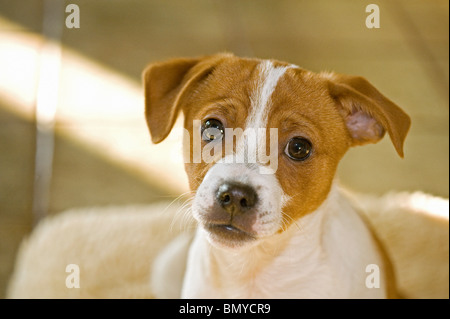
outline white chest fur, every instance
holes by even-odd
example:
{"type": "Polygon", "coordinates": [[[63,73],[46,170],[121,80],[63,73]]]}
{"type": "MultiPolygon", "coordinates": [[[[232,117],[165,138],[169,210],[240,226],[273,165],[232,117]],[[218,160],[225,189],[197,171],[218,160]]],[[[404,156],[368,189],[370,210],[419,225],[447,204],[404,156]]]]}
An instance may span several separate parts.
{"type": "Polygon", "coordinates": [[[245,250],[230,250],[213,247],[207,240],[204,232],[200,227],[190,248],[181,296],[185,298],[381,298],[385,297],[382,259],[377,252],[376,246],[370,232],[357,213],[340,193],[336,185],[327,199],[318,210],[300,220],[286,231],[245,250]],[[368,265],[376,265],[380,270],[380,288],[366,285],[366,280],[371,274],[366,271],[368,265]]]}

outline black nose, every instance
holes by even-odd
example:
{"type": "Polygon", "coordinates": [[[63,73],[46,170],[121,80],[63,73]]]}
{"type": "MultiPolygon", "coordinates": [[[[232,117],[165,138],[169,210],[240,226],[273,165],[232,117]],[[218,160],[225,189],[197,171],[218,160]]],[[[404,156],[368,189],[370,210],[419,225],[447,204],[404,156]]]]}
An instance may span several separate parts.
{"type": "Polygon", "coordinates": [[[257,198],[256,194],[253,188],[247,185],[241,183],[235,182],[227,182],[219,186],[216,196],[216,199],[221,206],[230,214],[236,214],[243,213],[248,210],[254,207],[256,202],[257,198]]]}

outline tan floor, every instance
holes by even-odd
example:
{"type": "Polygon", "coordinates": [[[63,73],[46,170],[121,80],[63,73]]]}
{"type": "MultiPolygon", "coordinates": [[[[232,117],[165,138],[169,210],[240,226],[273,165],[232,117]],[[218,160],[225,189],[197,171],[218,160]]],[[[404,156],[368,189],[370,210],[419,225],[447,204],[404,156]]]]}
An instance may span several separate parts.
{"type": "MultiPolygon", "coordinates": [[[[387,138],[379,144],[352,149],[340,165],[339,176],[344,184],[361,191],[379,194],[392,190],[421,190],[442,196],[448,196],[449,172],[449,107],[448,103],[449,31],[448,1],[390,0],[376,1],[380,8],[381,29],[368,29],[365,25],[365,2],[350,0],[342,1],[252,0],[230,1],[198,0],[194,1],[172,0],[143,1],[133,0],[78,0],[82,26],[78,29],[62,28],[62,58],[56,126],[55,152],[50,192],[49,213],[54,214],[71,207],[144,203],[173,198],[186,188],[181,164],[173,164],[173,175],[165,169],[174,140],[168,142],[167,146],[151,146],[142,117],[140,82],[141,71],[148,62],[176,56],[204,55],[222,51],[231,51],[239,55],[285,60],[315,71],[328,70],[365,76],[382,92],[410,114],[413,125],[406,142],[405,159],[399,159],[387,138]],[[124,101],[112,107],[115,101],[124,101]]],[[[0,1],[0,77],[0,298],[4,292],[19,242],[32,228],[32,209],[36,138],[34,115],[39,57],[45,40],[42,36],[44,20],[53,5],[52,0],[0,1]]],[[[73,1],[66,1],[59,8],[63,8],[73,1]]]]}

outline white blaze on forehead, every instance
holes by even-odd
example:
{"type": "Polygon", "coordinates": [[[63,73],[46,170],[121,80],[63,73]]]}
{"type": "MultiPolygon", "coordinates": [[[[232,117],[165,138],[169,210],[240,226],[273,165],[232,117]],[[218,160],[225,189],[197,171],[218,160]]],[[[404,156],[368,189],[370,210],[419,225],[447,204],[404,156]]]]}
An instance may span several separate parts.
{"type": "Polygon", "coordinates": [[[271,61],[265,60],[260,63],[257,67],[259,72],[259,77],[257,80],[254,90],[251,94],[250,99],[250,111],[246,121],[244,129],[248,132],[253,130],[254,134],[258,137],[255,139],[241,138],[237,144],[237,154],[265,154],[266,150],[266,134],[259,134],[262,132],[265,133],[268,123],[268,115],[272,104],[271,102],[271,98],[281,77],[285,74],[286,70],[294,66],[285,66],[275,67],[271,61]]]}
{"type": "Polygon", "coordinates": [[[271,105],[271,97],[280,79],[289,67],[290,66],[274,67],[271,61],[265,60],[258,65],[260,77],[255,90],[251,97],[251,111],[247,119],[246,128],[250,127],[259,128],[266,128],[269,110],[271,105]]]}

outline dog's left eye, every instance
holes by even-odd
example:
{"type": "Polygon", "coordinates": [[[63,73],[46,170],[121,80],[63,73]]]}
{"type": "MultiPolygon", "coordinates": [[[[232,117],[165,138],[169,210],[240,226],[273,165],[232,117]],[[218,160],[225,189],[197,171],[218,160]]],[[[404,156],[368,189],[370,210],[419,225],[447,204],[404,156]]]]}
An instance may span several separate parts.
{"type": "Polygon", "coordinates": [[[203,123],[201,127],[201,131],[202,139],[206,141],[221,140],[219,139],[223,138],[224,133],[224,129],[223,125],[219,120],[215,119],[208,119],[203,122],[203,123]]]}
{"type": "Polygon", "coordinates": [[[300,137],[295,137],[290,140],[286,146],[285,150],[285,154],[290,158],[297,161],[302,161],[307,159],[310,155],[312,151],[312,145],[310,141],[304,138],[300,137]]]}

